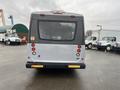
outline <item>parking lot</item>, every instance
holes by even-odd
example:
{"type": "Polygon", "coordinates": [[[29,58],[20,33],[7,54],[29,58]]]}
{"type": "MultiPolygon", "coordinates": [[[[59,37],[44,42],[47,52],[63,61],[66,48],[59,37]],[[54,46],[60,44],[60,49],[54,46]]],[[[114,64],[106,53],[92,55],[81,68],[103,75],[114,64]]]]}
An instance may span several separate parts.
{"type": "Polygon", "coordinates": [[[87,66],[85,70],[78,70],[80,69],[74,70],[39,70],[39,71],[32,69],[26,69],[25,66],[27,53],[26,46],[8,46],[0,45],[0,90],[120,90],[120,54],[110,53],[106,53],[102,51],[90,50],[86,50],[86,64],[87,66]]]}

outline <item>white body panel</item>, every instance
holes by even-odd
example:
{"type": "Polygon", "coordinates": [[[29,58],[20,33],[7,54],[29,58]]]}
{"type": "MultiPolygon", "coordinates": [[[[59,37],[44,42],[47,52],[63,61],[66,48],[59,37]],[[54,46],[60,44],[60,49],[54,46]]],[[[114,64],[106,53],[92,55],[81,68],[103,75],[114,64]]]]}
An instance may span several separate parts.
{"type": "Polygon", "coordinates": [[[0,41],[4,40],[5,38],[5,33],[1,33],[0,36],[0,41]]]}
{"type": "Polygon", "coordinates": [[[120,42],[117,42],[117,46],[116,47],[120,48],[120,42]]]}
{"type": "Polygon", "coordinates": [[[91,43],[93,45],[97,45],[97,40],[93,41],[95,40],[85,40],[85,44],[87,45],[91,43]]]}
{"type": "Polygon", "coordinates": [[[28,44],[28,57],[31,57],[27,60],[33,62],[45,62],[60,63],[83,63],[84,61],[85,50],[85,46],[83,45],[81,45],[81,49],[80,56],[76,56],[77,53],[77,49],[78,45],[71,45],[55,44],[35,44],[36,51],[36,55],[32,55],[32,49],[31,44],[28,44]],[[37,56],[40,55],[40,57],[37,56]]]}
{"type": "Polygon", "coordinates": [[[102,40],[98,42],[98,45],[102,46],[106,46],[109,45],[114,46],[116,42],[108,41],[102,41],[102,40]]]}
{"type": "Polygon", "coordinates": [[[114,46],[115,48],[119,48],[120,50],[120,42],[118,42],[114,44],[114,46]]]}
{"type": "Polygon", "coordinates": [[[6,37],[5,40],[6,41],[10,40],[12,42],[20,42],[22,40],[18,37],[6,37]]]}

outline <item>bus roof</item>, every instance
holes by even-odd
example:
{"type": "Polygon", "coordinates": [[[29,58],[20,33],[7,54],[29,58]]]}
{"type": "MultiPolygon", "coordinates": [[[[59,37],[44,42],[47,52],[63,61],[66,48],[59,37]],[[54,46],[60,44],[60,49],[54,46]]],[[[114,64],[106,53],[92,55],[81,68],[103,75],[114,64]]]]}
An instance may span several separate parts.
{"type": "Polygon", "coordinates": [[[38,12],[35,12],[31,14],[33,15],[46,16],[65,16],[78,17],[83,17],[83,15],[74,13],[67,12],[61,11],[42,11],[38,12]]]}

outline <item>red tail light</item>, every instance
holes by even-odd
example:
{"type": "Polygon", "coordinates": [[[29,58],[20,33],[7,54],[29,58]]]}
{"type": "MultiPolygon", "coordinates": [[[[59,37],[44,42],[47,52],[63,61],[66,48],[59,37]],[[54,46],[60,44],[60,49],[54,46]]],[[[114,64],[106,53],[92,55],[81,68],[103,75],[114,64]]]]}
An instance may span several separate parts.
{"type": "Polygon", "coordinates": [[[77,50],[78,53],[81,51],[79,47],[77,50]]]}
{"type": "Polygon", "coordinates": [[[81,45],[78,45],[77,47],[77,51],[76,56],[79,57],[80,55],[81,49],[81,45]]]}
{"type": "Polygon", "coordinates": [[[33,43],[31,44],[32,48],[32,54],[35,55],[36,55],[36,52],[35,43],[33,43]]]}
{"type": "Polygon", "coordinates": [[[34,48],[32,48],[33,53],[36,49],[34,48]]]}
{"type": "Polygon", "coordinates": [[[35,47],[35,43],[32,43],[31,46],[34,47],[35,47]]]}
{"type": "Polygon", "coordinates": [[[78,45],[78,48],[81,48],[81,45],[78,45]]]}

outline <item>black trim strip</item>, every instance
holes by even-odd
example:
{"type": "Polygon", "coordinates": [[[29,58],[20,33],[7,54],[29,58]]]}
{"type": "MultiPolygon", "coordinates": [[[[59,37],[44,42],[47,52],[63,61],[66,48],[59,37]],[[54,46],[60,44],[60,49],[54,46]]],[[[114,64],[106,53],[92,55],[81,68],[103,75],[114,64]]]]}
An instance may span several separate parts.
{"type": "Polygon", "coordinates": [[[26,64],[26,68],[33,68],[30,66],[35,65],[43,65],[45,67],[43,68],[51,69],[55,69],[55,68],[59,69],[63,69],[68,68],[69,70],[68,65],[80,65],[80,68],[69,68],[72,69],[85,69],[86,67],[87,66],[83,63],[50,63],[36,62],[27,62],[26,64]]]}

